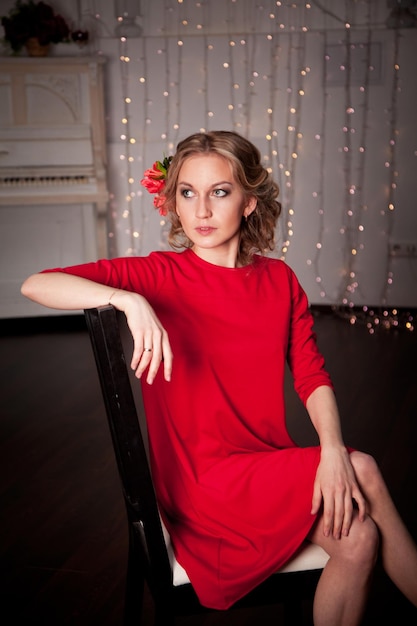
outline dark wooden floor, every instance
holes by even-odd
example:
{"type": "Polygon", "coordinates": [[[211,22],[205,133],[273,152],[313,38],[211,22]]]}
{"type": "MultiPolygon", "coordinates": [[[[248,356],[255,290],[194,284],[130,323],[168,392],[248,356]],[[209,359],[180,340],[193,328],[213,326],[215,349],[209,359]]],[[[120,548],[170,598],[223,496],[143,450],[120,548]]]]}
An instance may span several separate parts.
{"type": "MultiPolygon", "coordinates": [[[[0,372],[1,390],[0,483],[1,505],[0,540],[1,568],[1,622],[7,626],[26,624],[45,626],[115,626],[121,624],[125,575],[127,540],[123,502],[93,359],[82,316],[34,319],[4,320],[0,323],[0,372]]],[[[369,451],[377,458],[399,508],[413,535],[417,535],[417,333],[382,331],[371,336],[363,326],[351,326],[345,321],[330,314],[319,313],[315,319],[319,342],[334,380],[341,410],[345,439],[351,445],[369,451]]],[[[417,624],[417,613],[377,568],[366,624],[390,623],[405,626],[417,624]]],[[[218,613],[191,619],[178,620],[178,624],[230,625],[281,624],[279,606],[254,612],[218,613]]],[[[315,442],[315,437],[293,392],[288,389],[289,429],[301,445],[315,442]]],[[[151,624],[152,607],[147,600],[144,613],[144,626],[151,624]]]]}

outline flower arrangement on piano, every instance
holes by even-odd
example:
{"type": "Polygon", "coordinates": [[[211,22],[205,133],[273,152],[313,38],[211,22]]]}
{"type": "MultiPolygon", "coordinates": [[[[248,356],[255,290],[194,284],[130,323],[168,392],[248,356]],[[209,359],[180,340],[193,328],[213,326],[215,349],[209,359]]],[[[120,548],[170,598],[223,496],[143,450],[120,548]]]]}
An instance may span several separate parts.
{"type": "Polygon", "coordinates": [[[64,17],[59,14],[55,13],[54,9],[48,4],[43,2],[16,0],[14,7],[10,10],[9,15],[1,17],[1,24],[4,29],[4,35],[3,40],[11,49],[15,55],[32,40],[37,40],[40,46],[46,47],[53,43],[70,42],[70,29],[64,17]]]}

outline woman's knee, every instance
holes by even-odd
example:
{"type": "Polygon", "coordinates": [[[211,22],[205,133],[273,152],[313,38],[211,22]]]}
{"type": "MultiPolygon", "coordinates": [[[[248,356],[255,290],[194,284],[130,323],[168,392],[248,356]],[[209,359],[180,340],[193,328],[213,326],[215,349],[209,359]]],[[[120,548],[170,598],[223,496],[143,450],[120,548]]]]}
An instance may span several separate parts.
{"type": "Polygon", "coordinates": [[[335,539],[331,536],[325,538],[321,529],[321,522],[320,517],[311,537],[312,542],[319,544],[334,559],[344,564],[344,567],[362,568],[369,573],[373,569],[378,555],[380,538],[378,528],[374,521],[370,516],[366,516],[365,521],[360,521],[357,513],[355,511],[348,536],[343,536],[339,539],[335,539]]]}
{"type": "Polygon", "coordinates": [[[384,486],[384,481],[377,463],[371,455],[358,451],[351,452],[351,461],[358,481],[361,488],[362,488],[367,492],[371,489],[379,489],[384,486]]]}
{"type": "Polygon", "coordinates": [[[355,518],[349,533],[350,541],[350,545],[346,547],[346,554],[348,559],[352,559],[364,566],[373,567],[376,561],[378,554],[380,537],[378,529],[375,523],[371,517],[367,516],[364,521],[360,521],[358,517],[355,518]]]}
{"type": "Polygon", "coordinates": [[[338,540],[332,539],[332,543],[327,545],[325,548],[333,559],[335,561],[339,562],[345,571],[355,571],[364,575],[369,576],[374,568],[378,556],[379,546],[379,533],[375,523],[370,517],[366,517],[364,521],[360,521],[357,516],[355,516],[348,536],[338,540]]]}

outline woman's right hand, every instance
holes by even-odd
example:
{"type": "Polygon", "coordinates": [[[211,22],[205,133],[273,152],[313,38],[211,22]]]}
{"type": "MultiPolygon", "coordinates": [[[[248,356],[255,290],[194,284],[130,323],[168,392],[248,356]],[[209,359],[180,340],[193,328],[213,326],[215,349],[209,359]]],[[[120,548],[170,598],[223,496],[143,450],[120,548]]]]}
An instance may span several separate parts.
{"type": "Polygon", "coordinates": [[[130,292],[119,290],[111,296],[111,303],[118,309],[125,313],[128,325],[133,337],[134,345],[131,366],[135,373],[136,377],[140,378],[148,367],[146,382],[152,384],[160,366],[163,362],[164,377],[167,382],[171,380],[173,356],[169,341],[168,335],[150,304],[143,296],[130,292]]]}
{"type": "Polygon", "coordinates": [[[22,286],[21,291],[24,296],[46,307],[64,310],[79,310],[102,306],[110,302],[118,309],[124,312],[134,340],[134,349],[131,365],[139,379],[148,367],[147,379],[149,385],[153,382],[162,361],[164,370],[164,377],[168,382],[171,378],[173,357],[167,333],[150,305],[144,297],[136,293],[116,289],[104,284],[98,283],[82,277],[63,272],[46,272],[34,274],[26,279],[22,286]]]}

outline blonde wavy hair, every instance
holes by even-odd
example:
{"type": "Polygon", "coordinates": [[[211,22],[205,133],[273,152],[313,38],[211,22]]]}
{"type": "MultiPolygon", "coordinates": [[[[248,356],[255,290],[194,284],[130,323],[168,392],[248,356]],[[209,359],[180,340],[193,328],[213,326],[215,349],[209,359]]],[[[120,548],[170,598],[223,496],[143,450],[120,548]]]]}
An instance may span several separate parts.
{"type": "Polygon", "coordinates": [[[253,255],[257,253],[264,254],[274,249],[276,224],[281,211],[281,204],[277,199],[279,192],[279,187],[261,163],[259,150],[249,140],[232,131],[213,131],[193,134],[180,142],[170,164],[163,194],[165,198],[164,206],[171,223],[168,240],[173,249],[192,248],[193,243],[185,234],[175,210],[176,202],[176,191],[179,173],[185,160],[196,154],[217,154],[227,159],[231,166],[235,180],[239,183],[246,198],[253,196],[257,201],[256,208],[247,219],[242,218],[237,263],[243,266],[251,263],[253,255]]]}

